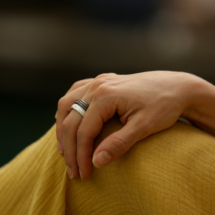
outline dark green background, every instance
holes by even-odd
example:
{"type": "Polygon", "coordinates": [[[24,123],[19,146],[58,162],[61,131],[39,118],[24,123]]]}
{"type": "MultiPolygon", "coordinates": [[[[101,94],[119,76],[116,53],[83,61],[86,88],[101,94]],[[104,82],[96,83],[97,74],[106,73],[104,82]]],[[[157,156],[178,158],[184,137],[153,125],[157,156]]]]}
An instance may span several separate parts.
{"type": "MultiPolygon", "coordinates": [[[[215,84],[215,39],[215,19],[213,10],[207,4],[203,7],[196,1],[196,7],[186,7],[187,1],[168,1],[163,5],[157,4],[155,12],[149,13],[148,19],[144,16],[139,20],[134,19],[124,20],[113,20],[113,14],[109,10],[99,15],[92,7],[86,7],[83,0],[70,2],[55,0],[34,1],[24,0],[19,1],[9,0],[2,3],[0,9],[0,141],[0,167],[8,162],[24,148],[42,136],[55,122],[54,116],[57,109],[57,102],[77,79],[93,78],[102,73],[113,72],[119,74],[129,74],[143,71],[158,70],[184,71],[195,74],[215,84]],[[175,2],[181,3],[186,10],[179,9],[180,13],[177,12],[175,2]],[[205,11],[208,6],[208,18],[205,20],[205,11]],[[111,16],[104,21],[104,14],[111,16]],[[196,14],[196,19],[192,19],[191,14],[196,14]],[[79,5],[75,8],[75,2],[79,5]]],[[[136,1],[130,1],[132,4],[136,1]]]]}
{"type": "Polygon", "coordinates": [[[12,159],[15,155],[31,143],[35,141],[39,138],[56,122],[54,117],[57,106],[57,102],[53,101],[37,100],[37,101],[25,98],[19,98],[8,96],[1,96],[0,115],[0,119],[1,121],[0,126],[1,150],[0,163],[0,167],[12,159]]]}

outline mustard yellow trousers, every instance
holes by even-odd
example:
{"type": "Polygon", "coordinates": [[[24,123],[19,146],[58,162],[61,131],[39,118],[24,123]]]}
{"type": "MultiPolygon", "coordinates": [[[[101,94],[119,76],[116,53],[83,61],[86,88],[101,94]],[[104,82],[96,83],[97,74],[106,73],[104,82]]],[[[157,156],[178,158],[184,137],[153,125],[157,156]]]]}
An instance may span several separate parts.
{"type": "MultiPolygon", "coordinates": [[[[211,215],[215,214],[215,137],[200,130],[190,125],[178,121],[175,125],[168,129],[153,135],[135,144],[127,153],[117,160],[102,168],[98,169],[94,168],[90,178],[83,181],[80,178],[71,180],[67,177],[66,167],[63,156],[59,155],[57,151],[57,143],[54,126],[40,139],[26,148],[11,161],[0,169],[0,215],[62,215],[66,214],[71,215],[140,215],[211,215]]],[[[117,118],[113,118],[105,124],[102,132],[97,138],[95,142],[95,147],[109,134],[123,127],[117,118]]]]}

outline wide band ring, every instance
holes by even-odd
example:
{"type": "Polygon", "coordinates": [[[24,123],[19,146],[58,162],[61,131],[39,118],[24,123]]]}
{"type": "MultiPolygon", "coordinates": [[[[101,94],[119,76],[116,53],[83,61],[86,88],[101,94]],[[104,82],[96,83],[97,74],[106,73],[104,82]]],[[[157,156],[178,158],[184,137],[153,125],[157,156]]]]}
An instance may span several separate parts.
{"type": "Polygon", "coordinates": [[[82,107],[86,112],[89,106],[84,100],[80,99],[79,99],[77,100],[76,100],[75,104],[77,104],[82,107]]]}
{"type": "Polygon", "coordinates": [[[73,109],[81,115],[84,116],[86,111],[79,105],[78,104],[74,104],[70,107],[73,109]]]}

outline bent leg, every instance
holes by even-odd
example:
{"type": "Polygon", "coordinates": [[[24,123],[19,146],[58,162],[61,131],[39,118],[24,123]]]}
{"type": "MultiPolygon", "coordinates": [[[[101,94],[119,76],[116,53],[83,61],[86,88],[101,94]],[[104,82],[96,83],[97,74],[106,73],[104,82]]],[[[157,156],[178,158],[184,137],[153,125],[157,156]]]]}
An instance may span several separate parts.
{"type": "MultiPolygon", "coordinates": [[[[68,181],[67,188],[67,214],[73,214],[77,215],[86,214],[115,214],[131,214],[164,215],[168,214],[175,215],[189,214],[193,215],[202,214],[215,214],[215,206],[214,202],[215,196],[215,137],[212,136],[196,128],[181,122],[177,122],[174,126],[166,130],[153,135],[135,144],[125,155],[101,169],[94,168],[93,174],[88,180],[84,181],[78,180],[68,181]]],[[[106,124],[102,132],[94,144],[99,144],[104,138],[113,132],[121,128],[121,124],[118,119],[113,119],[106,124]]]]}
{"type": "Polygon", "coordinates": [[[65,214],[65,186],[67,178],[66,177],[65,165],[63,157],[59,155],[56,149],[56,143],[55,126],[53,126],[41,139],[30,145],[19,154],[9,163],[4,166],[0,169],[0,215],[28,215],[57,214],[61,215],[65,214]]]}
{"type": "MultiPolygon", "coordinates": [[[[8,164],[0,169],[0,210],[2,215],[7,214],[13,215],[14,214],[54,214],[58,215],[65,214],[79,215],[88,214],[98,215],[145,214],[172,214],[190,214],[194,215],[201,214],[215,214],[215,206],[213,202],[215,198],[215,138],[208,134],[182,122],[177,122],[174,126],[166,130],[153,135],[137,143],[124,155],[115,161],[104,167],[99,169],[94,168],[90,178],[83,181],[79,178],[71,181],[67,176],[65,163],[63,157],[58,154],[56,145],[55,126],[45,135],[39,140],[27,148],[8,164]]],[[[121,128],[121,124],[117,118],[113,118],[105,124],[104,129],[95,141],[95,147],[109,134],[121,128]]]]}

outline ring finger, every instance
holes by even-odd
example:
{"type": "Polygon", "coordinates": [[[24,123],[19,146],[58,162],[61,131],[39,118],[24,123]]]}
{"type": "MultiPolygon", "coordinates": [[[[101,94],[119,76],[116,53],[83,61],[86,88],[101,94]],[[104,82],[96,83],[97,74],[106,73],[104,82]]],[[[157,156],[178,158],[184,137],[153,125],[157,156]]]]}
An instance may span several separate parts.
{"type": "Polygon", "coordinates": [[[58,115],[56,125],[56,129],[57,137],[59,145],[59,150],[62,155],[64,152],[63,141],[63,137],[62,124],[65,119],[69,114],[71,110],[71,104],[72,104],[78,99],[84,95],[89,87],[89,84],[85,84],[85,85],[74,90],[68,93],[59,101],[58,108],[58,115]]]}

